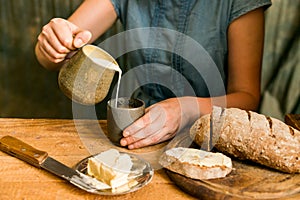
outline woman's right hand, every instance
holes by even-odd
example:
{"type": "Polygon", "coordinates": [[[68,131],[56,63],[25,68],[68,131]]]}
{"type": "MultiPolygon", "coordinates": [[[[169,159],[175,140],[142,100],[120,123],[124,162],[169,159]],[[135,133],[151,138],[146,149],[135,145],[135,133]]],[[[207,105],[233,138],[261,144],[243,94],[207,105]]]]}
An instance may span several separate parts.
{"type": "Polygon", "coordinates": [[[38,59],[43,66],[49,69],[56,69],[60,67],[59,63],[65,60],[68,54],[76,49],[81,47],[86,44],[91,40],[92,36],[91,31],[83,30],[67,20],[60,18],[54,18],[47,24],[43,28],[41,32],[38,37],[38,41],[36,47],[36,54],[38,59]]]}

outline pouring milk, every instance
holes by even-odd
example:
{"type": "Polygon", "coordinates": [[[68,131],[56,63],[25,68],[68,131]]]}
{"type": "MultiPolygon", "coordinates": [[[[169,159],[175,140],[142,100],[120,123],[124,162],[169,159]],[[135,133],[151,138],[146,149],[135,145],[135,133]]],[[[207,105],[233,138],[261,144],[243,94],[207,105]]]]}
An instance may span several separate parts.
{"type": "Polygon", "coordinates": [[[118,72],[118,78],[117,87],[116,96],[115,107],[117,107],[118,98],[119,94],[120,80],[121,82],[122,71],[119,66],[108,60],[107,60],[100,58],[93,58],[93,61],[99,65],[104,67],[107,68],[111,69],[118,72]]]}

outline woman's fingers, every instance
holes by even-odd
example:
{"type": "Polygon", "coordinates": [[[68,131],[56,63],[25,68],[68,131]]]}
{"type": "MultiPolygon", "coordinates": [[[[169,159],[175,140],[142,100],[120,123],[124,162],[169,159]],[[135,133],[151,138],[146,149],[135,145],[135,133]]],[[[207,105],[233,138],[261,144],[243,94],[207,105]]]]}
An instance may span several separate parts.
{"type": "Polygon", "coordinates": [[[163,127],[165,128],[159,130],[155,133],[148,137],[145,137],[139,140],[135,140],[134,138],[134,142],[133,142],[128,145],[128,149],[134,149],[143,147],[159,143],[167,140],[171,138],[176,134],[174,133],[170,133],[167,127],[163,127]]]}
{"type": "Polygon", "coordinates": [[[57,53],[47,41],[44,41],[43,44],[41,43],[39,43],[38,47],[41,53],[50,61],[54,63],[58,63],[64,60],[67,54],[61,54],[57,53]],[[42,44],[44,46],[41,46],[42,44]]]}
{"type": "Polygon", "coordinates": [[[40,51],[44,54],[44,56],[52,62],[57,63],[63,61],[68,54],[69,53],[81,47],[89,42],[92,36],[90,32],[86,30],[82,30],[78,27],[70,22],[64,19],[58,18],[53,18],[48,24],[44,26],[42,31],[38,37],[40,51]]]}
{"type": "Polygon", "coordinates": [[[150,109],[146,109],[144,116],[143,116],[137,120],[131,125],[124,130],[123,135],[125,137],[130,136],[128,135],[133,135],[139,131],[142,131],[142,129],[146,132],[156,132],[156,129],[155,131],[147,130],[147,128],[150,129],[152,128],[151,124],[153,124],[153,123],[157,118],[162,117],[160,112],[156,109],[154,107],[151,111],[151,106],[150,109]]]}
{"type": "Polygon", "coordinates": [[[73,41],[75,33],[78,32],[78,27],[68,21],[64,19],[58,18],[54,18],[56,19],[52,19],[49,23],[50,28],[52,29],[55,35],[55,36],[52,41],[53,41],[53,45],[59,45],[55,48],[53,49],[59,50],[63,48],[65,48],[69,51],[74,50],[75,48],[73,45],[73,41]]]}
{"type": "Polygon", "coordinates": [[[124,130],[123,134],[124,138],[120,142],[122,146],[127,146],[131,149],[133,148],[137,148],[161,142],[173,136],[177,132],[178,125],[172,122],[171,122],[170,118],[172,118],[172,110],[168,109],[162,104],[157,104],[150,107],[144,116],[139,119],[134,123],[130,126],[124,130]]]}
{"type": "Polygon", "coordinates": [[[91,40],[92,36],[91,32],[89,31],[80,31],[77,33],[76,34],[73,41],[73,46],[77,48],[79,48],[86,44],[91,40]]]}

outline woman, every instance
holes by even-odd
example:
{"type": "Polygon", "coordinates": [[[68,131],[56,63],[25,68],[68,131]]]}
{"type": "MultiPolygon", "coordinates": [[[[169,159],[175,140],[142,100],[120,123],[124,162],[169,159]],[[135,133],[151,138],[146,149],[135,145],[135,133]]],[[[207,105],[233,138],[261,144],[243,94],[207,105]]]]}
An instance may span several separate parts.
{"type": "MultiPolygon", "coordinates": [[[[270,0],[204,0],[200,1],[194,0],[187,1],[179,0],[162,1],[156,0],[85,0],[79,8],[66,20],[58,18],[53,19],[44,27],[38,38],[36,53],[39,62],[47,69],[59,69],[62,64],[74,50],[94,41],[108,29],[119,18],[126,30],[151,27],[174,30],[183,35],[175,34],[175,39],[168,40],[163,33],[150,35],[150,43],[171,43],[171,49],[185,54],[185,50],[180,50],[186,42],[185,37],[193,39],[205,49],[212,58],[218,69],[226,88],[226,93],[218,92],[212,96],[205,83],[205,79],[191,65],[188,60],[184,60],[180,55],[168,52],[164,50],[151,48],[138,50],[128,54],[128,61],[127,65],[131,68],[142,65],[150,64],[145,69],[146,77],[157,77],[150,80],[159,80],[169,76],[172,84],[172,89],[154,83],[141,86],[136,96],[143,99],[149,106],[146,110],[146,114],[129,127],[124,130],[121,145],[126,146],[130,149],[138,148],[157,143],[170,139],[183,127],[193,122],[200,116],[211,112],[213,105],[224,106],[222,102],[225,98],[227,107],[237,107],[249,110],[257,109],[260,98],[260,74],[263,48],[264,30],[264,10],[271,5],[270,0]],[[172,77],[179,77],[165,67],[155,67],[151,62],[167,66],[184,76],[191,87],[195,95],[185,90],[181,83],[172,77]]],[[[197,57],[201,52],[188,52],[197,57]]],[[[215,77],[211,73],[209,77],[215,77]]]]}

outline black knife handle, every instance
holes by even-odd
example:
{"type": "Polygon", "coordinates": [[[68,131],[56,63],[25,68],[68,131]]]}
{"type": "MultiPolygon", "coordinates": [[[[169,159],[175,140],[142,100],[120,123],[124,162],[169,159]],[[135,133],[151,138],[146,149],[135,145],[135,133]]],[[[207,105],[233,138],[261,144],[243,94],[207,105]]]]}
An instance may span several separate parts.
{"type": "Polygon", "coordinates": [[[48,156],[48,153],[44,151],[39,150],[14,137],[10,136],[5,136],[0,139],[0,150],[29,163],[29,164],[33,165],[37,167],[41,167],[40,166],[48,156]]]}

